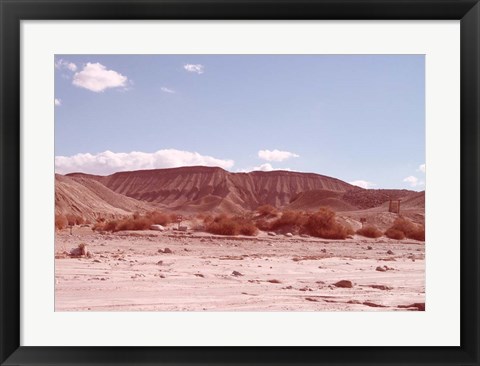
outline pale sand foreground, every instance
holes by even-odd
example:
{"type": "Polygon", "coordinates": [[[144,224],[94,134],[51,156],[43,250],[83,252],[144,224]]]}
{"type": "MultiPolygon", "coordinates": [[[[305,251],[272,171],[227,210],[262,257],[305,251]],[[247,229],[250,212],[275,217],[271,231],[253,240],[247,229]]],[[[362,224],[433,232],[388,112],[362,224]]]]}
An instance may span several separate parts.
{"type": "Polygon", "coordinates": [[[418,310],[418,307],[403,307],[417,303],[425,303],[425,243],[413,241],[398,242],[383,238],[375,240],[356,236],[351,240],[337,241],[298,237],[288,238],[282,236],[270,237],[263,234],[256,238],[234,237],[219,237],[201,233],[155,232],[122,232],[105,235],[94,233],[89,228],[75,229],[72,236],[66,230],[56,234],[55,252],[68,251],[84,241],[94,258],[61,258],[55,260],[56,293],[55,302],[56,311],[371,311],[418,310]],[[353,288],[341,288],[333,285],[340,280],[353,281],[353,288]],[[158,252],[166,248],[171,249],[171,254],[158,252]],[[379,271],[375,268],[387,266],[389,270],[379,271]]]}

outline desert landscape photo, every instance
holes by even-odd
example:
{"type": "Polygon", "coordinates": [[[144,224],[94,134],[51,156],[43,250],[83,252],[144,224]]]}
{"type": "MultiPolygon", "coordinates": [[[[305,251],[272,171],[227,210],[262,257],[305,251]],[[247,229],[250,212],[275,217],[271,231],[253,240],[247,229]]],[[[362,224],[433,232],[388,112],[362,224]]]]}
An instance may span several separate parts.
{"type": "Polygon", "coordinates": [[[424,311],[426,306],[425,267],[425,68],[423,55],[57,55],[55,59],[55,221],[55,311],[424,311]]]}

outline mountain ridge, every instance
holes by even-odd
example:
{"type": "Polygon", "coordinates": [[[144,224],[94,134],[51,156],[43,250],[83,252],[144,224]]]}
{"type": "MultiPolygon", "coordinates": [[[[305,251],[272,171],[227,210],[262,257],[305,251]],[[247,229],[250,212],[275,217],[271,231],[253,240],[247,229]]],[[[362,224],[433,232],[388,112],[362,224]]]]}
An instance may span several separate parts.
{"type": "Polygon", "coordinates": [[[102,196],[108,197],[107,203],[100,205],[101,212],[112,210],[116,214],[135,209],[139,211],[154,209],[186,213],[194,213],[203,212],[236,214],[254,210],[261,205],[268,204],[281,209],[304,210],[314,210],[326,205],[336,211],[361,210],[379,206],[391,199],[411,199],[412,205],[421,205],[425,194],[412,197],[419,192],[404,190],[369,190],[354,186],[339,179],[319,174],[287,171],[283,170],[243,172],[230,172],[218,167],[193,166],[173,168],[116,172],[105,176],[76,173],[56,176],[56,182],[65,181],[71,185],[77,197],[69,197],[68,189],[60,184],[56,184],[56,205],[60,207],[62,212],[68,211],[68,206],[80,206],[74,202],[79,201],[86,212],[98,209],[95,199],[102,200],[102,196]],[[82,202],[82,196],[89,197],[88,203],[82,202]],[[80,192],[83,185],[85,192],[80,192]]]}

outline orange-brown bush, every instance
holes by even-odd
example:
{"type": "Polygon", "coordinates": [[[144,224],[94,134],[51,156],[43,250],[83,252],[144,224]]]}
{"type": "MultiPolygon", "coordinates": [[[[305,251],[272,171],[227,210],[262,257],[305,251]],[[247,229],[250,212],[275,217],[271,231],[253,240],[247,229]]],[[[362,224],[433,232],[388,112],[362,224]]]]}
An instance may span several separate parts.
{"type": "Polygon", "coordinates": [[[260,216],[274,217],[278,216],[278,211],[276,208],[271,205],[267,204],[259,206],[256,210],[257,212],[260,216]]]}
{"type": "Polygon", "coordinates": [[[68,225],[68,221],[66,217],[64,215],[56,214],[55,217],[55,228],[59,230],[63,229],[68,225]]]}
{"type": "Polygon", "coordinates": [[[118,225],[118,221],[114,220],[112,220],[107,222],[102,226],[102,230],[107,231],[116,231],[117,225],[118,225]]]}
{"type": "Polygon", "coordinates": [[[327,208],[320,208],[317,212],[309,216],[307,221],[304,226],[305,230],[309,235],[329,239],[344,239],[348,237],[351,232],[351,227],[350,229],[336,221],[335,212],[327,208]]]}
{"type": "MultiPolygon", "coordinates": [[[[146,214],[146,218],[150,220],[152,225],[153,224],[166,225],[174,221],[171,216],[161,212],[155,211],[153,211],[146,214]]],[[[136,218],[140,220],[141,217],[136,218]]]]}
{"type": "Polygon", "coordinates": [[[150,219],[146,217],[139,217],[138,219],[130,220],[132,219],[127,219],[120,221],[116,227],[115,231],[139,230],[148,230],[150,227],[154,222],[150,219]]]}
{"type": "Polygon", "coordinates": [[[246,218],[238,216],[230,217],[224,214],[220,214],[214,218],[207,218],[205,221],[205,230],[210,233],[221,235],[242,235],[253,236],[257,234],[258,230],[252,221],[246,218]]]}
{"type": "Polygon", "coordinates": [[[421,241],[425,241],[425,229],[424,227],[419,225],[415,231],[409,233],[408,237],[415,240],[421,241]]]}
{"type": "Polygon", "coordinates": [[[404,232],[393,228],[389,228],[385,233],[385,235],[389,238],[397,240],[401,240],[405,239],[405,235],[404,232]]]}
{"type": "Polygon", "coordinates": [[[425,240],[425,230],[424,226],[416,224],[410,221],[403,217],[399,217],[394,221],[393,225],[389,228],[385,234],[390,238],[400,240],[405,238],[405,237],[416,240],[423,241],[425,240]],[[404,234],[402,239],[401,235],[397,233],[400,232],[404,234]]]}
{"type": "Polygon", "coordinates": [[[382,236],[384,234],[379,229],[372,225],[368,225],[368,226],[363,227],[355,232],[359,235],[370,238],[378,238],[382,236]]]}
{"type": "Polygon", "coordinates": [[[308,218],[304,213],[296,211],[284,211],[280,217],[270,223],[270,230],[276,231],[289,232],[299,232],[306,223],[308,218]]]}
{"type": "Polygon", "coordinates": [[[102,231],[105,229],[103,229],[105,225],[105,222],[103,221],[98,221],[93,225],[92,230],[93,231],[102,231]]]}
{"type": "Polygon", "coordinates": [[[271,226],[269,222],[267,220],[263,219],[260,219],[256,221],[255,224],[258,229],[264,231],[269,231],[271,226]]]}
{"type": "Polygon", "coordinates": [[[242,235],[249,236],[253,236],[257,235],[258,231],[257,227],[252,223],[246,222],[244,223],[240,223],[240,234],[242,235]]]}
{"type": "Polygon", "coordinates": [[[105,222],[98,222],[93,226],[92,230],[117,231],[140,230],[148,230],[152,224],[166,225],[171,222],[170,215],[165,214],[157,211],[153,211],[148,213],[144,216],[135,213],[130,217],[119,220],[112,220],[105,222]]]}

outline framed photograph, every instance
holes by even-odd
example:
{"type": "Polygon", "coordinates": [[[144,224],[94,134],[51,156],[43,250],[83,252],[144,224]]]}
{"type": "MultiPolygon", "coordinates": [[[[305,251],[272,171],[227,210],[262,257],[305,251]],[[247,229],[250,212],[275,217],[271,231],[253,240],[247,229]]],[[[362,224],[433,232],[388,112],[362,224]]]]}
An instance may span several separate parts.
{"type": "Polygon", "coordinates": [[[413,2],[385,1],[147,1],[0,1],[1,40],[1,272],[0,365],[93,364],[408,364],[479,365],[479,296],[478,206],[480,9],[477,1],[429,0],[413,2]]]}

